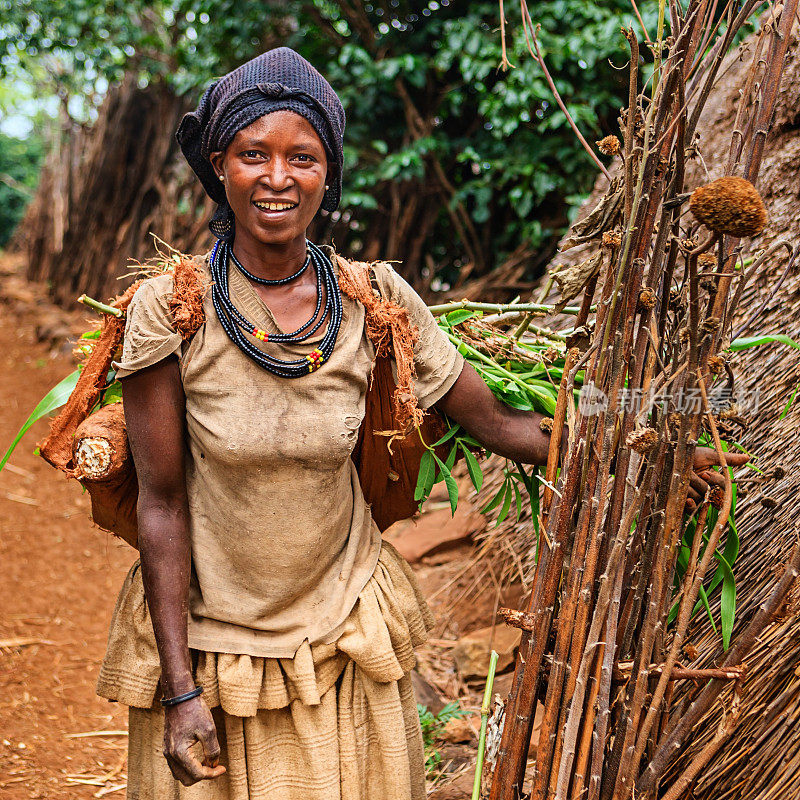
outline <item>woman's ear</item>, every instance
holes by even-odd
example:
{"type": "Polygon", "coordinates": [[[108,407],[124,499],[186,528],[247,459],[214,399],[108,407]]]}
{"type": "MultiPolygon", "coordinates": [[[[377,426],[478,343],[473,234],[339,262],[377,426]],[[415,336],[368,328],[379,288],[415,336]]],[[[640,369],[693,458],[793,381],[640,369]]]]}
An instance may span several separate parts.
{"type": "Polygon", "coordinates": [[[224,151],[214,151],[209,156],[209,160],[218,178],[222,181],[224,181],[224,171],[223,167],[224,151]]]}

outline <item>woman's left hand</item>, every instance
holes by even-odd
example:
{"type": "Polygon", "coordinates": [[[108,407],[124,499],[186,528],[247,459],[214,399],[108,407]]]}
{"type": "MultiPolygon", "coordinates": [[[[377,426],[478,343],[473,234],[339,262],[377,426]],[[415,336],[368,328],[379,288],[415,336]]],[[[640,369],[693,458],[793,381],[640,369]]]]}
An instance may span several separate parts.
{"type": "MultiPolygon", "coordinates": [[[[715,449],[707,447],[696,447],[694,454],[690,485],[685,508],[686,512],[690,513],[694,512],[709,489],[714,486],[724,487],[725,483],[724,477],[713,468],[721,463],[715,449]]],[[[733,468],[749,462],[750,455],[743,453],[737,453],[725,452],[726,465],[733,468]]]]}

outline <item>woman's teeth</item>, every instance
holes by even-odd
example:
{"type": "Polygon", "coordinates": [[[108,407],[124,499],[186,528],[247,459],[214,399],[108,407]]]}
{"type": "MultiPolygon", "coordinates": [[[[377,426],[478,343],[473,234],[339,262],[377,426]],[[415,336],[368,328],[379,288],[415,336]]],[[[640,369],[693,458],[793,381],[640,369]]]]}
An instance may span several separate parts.
{"type": "Polygon", "coordinates": [[[261,209],[271,211],[280,211],[289,209],[294,207],[298,204],[294,203],[261,202],[254,201],[254,205],[261,209]]]}

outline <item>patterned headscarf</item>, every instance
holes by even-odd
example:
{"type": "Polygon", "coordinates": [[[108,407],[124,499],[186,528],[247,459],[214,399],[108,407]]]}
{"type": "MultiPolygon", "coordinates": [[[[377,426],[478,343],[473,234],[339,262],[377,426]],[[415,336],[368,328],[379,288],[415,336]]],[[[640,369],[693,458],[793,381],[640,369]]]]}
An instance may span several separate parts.
{"type": "Polygon", "coordinates": [[[205,91],[196,110],[185,115],[176,131],[176,138],[186,159],[199,178],[207,193],[219,205],[208,227],[217,238],[229,241],[234,235],[234,218],[223,187],[208,158],[212,152],[225,150],[237,132],[265,114],[280,110],[290,110],[301,115],[310,122],[324,145],[331,168],[328,185],[320,207],[332,212],[340,203],[343,160],[344,109],[336,93],[322,75],[304,58],[289,47],[280,47],[261,54],[209,85],[205,91]]]}

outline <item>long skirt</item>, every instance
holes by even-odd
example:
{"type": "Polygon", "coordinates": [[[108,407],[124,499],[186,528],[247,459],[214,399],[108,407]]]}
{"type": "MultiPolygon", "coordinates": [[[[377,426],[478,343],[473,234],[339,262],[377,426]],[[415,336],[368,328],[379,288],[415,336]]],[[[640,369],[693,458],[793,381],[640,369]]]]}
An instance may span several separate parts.
{"type": "Polygon", "coordinates": [[[306,705],[297,699],[287,707],[274,710],[261,709],[253,717],[235,717],[218,707],[213,710],[226,775],[186,787],[173,778],[162,752],[164,716],[163,709],[129,709],[128,800],[425,800],[423,746],[416,704],[408,676],[391,683],[377,683],[365,677],[351,661],[334,687],[324,694],[319,705],[306,705]]]}
{"type": "Polygon", "coordinates": [[[164,712],[157,699],[160,668],[138,563],[133,566],[120,593],[98,682],[98,694],[129,706],[128,800],[425,800],[423,740],[409,673],[415,663],[414,647],[425,641],[433,620],[407,563],[385,542],[379,563],[335,642],[301,647],[293,657],[283,659],[194,651],[194,675],[214,716],[226,775],[185,788],[173,778],[163,753],[164,712]]]}

